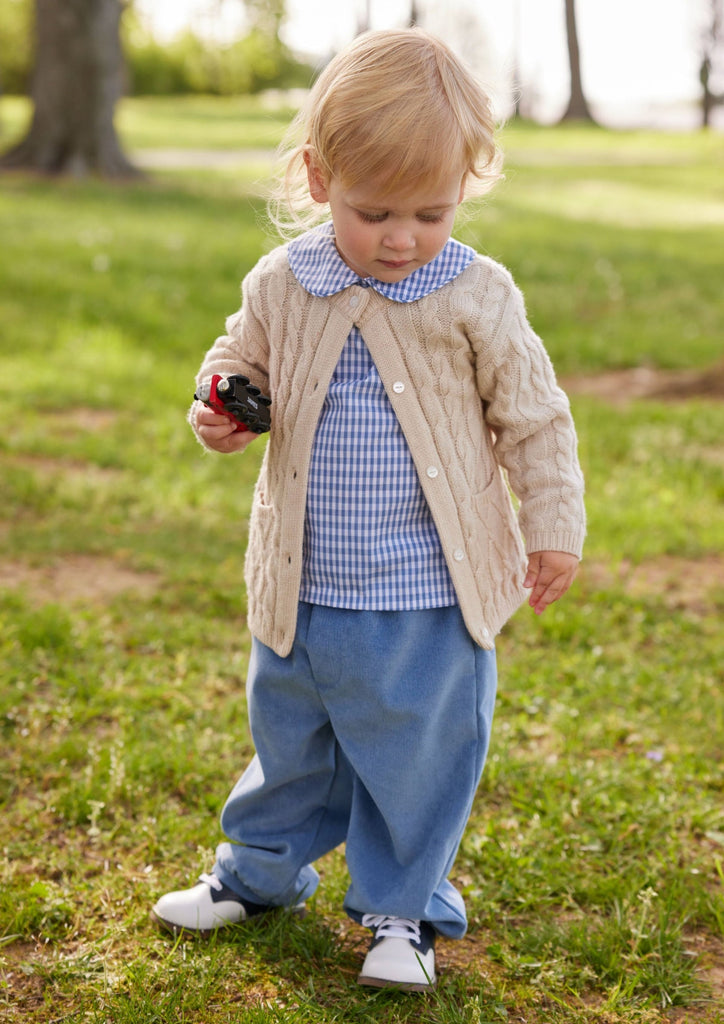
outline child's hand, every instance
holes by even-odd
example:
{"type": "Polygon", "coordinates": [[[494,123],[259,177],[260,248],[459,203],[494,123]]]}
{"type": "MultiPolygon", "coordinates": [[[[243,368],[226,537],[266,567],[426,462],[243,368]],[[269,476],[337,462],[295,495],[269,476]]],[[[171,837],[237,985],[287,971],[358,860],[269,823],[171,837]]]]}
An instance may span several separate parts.
{"type": "Polygon", "coordinates": [[[199,436],[205,445],[217,452],[224,453],[241,452],[259,435],[251,431],[237,431],[234,423],[226,416],[215,412],[204,405],[196,415],[196,424],[199,436]]]}
{"type": "Polygon", "coordinates": [[[579,561],[576,556],[568,553],[553,551],[548,551],[530,553],[527,572],[523,586],[532,590],[528,603],[538,615],[567,591],[576,576],[579,561]]]}

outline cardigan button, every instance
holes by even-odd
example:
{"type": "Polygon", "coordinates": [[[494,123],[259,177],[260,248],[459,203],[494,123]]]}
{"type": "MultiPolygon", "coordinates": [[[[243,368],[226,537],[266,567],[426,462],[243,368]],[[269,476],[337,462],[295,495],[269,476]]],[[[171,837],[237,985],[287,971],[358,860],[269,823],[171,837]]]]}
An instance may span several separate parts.
{"type": "Polygon", "coordinates": [[[427,476],[432,479],[436,478],[438,475],[438,468],[435,466],[429,466],[426,471],[427,476]]]}
{"type": "Polygon", "coordinates": [[[393,385],[393,392],[397,394],[402,394],[405,389],[404,383],[400,381],[396,381],[393,385]]]}
{"type": "Polygon", "coordinates": [[[454,550],[453,555],[454,560],[459,562],[463,560],[465,556],[464,549],[458,548],[454,550]]]}

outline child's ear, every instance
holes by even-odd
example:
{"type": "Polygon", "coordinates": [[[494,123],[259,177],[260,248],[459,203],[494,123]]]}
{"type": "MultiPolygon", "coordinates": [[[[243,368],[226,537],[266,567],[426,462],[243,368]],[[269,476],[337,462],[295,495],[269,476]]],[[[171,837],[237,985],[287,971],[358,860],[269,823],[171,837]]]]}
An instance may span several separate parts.
{"type": "Polygon", "coordinates": [[[312,153],[304,152],[304,160],[307,171],[309,189],[311,197],[318,203],[327,203],[329,199],[325,176],[315,159],[312,153]]]}

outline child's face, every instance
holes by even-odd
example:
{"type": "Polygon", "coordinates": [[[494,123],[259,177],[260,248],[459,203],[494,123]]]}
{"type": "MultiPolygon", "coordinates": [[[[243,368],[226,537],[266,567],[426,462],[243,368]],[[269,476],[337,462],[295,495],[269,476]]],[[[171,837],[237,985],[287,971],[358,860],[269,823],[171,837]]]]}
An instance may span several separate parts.
{"type": "Polygon", "coordinates": [[[337,250],[345,263],[361,277],[372,277],[387,283],[396,283],[433,259],[443,248],[451,234],[456,210],[463,196],[462,175],[456,171],[432,186],[423,184],[408,192],[381,192],[379,188],[365,183],[346,189],[335,176],[327,184],[313,165],[309,165],[309,181],[311,194],[316,201],[329,203],[334,226],[337,250]]]}

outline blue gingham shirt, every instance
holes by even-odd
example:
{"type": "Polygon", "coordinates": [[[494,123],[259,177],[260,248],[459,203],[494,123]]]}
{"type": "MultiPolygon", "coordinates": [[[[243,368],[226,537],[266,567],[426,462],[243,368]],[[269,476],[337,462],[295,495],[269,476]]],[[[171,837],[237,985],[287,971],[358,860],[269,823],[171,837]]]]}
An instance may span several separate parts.
{"type": "MultiPolygon", "coordinates": [[[[414,610],[455,605],[457,600],[433,520],[422,491],[408,446],[359,329],[353,326],[332,377],[315,436],[310,467],[305,520],[301,600],[322,605],[361,610],[414,610]]],[[[452,281],[474,259],[474,251],[451,238],[436,258],[398,283],[385,283],[372,278],[360,278],[340,257],[335,247],[332,224],[326,224],[291,242],[288,250],[291,269],[302,287],[316,296],[329,296],[352,285],[370,287],[396,302],[413,302],[452,281]]]]}

